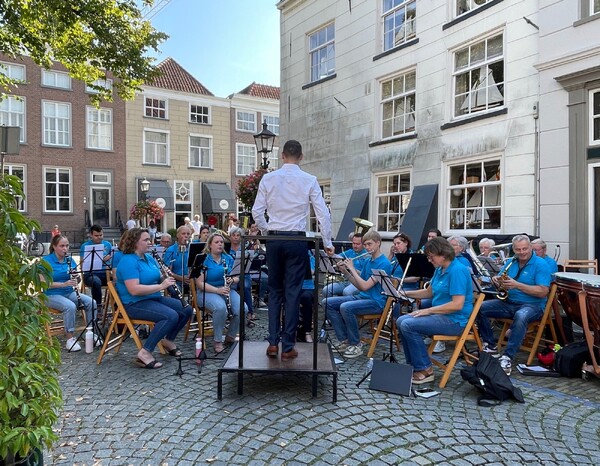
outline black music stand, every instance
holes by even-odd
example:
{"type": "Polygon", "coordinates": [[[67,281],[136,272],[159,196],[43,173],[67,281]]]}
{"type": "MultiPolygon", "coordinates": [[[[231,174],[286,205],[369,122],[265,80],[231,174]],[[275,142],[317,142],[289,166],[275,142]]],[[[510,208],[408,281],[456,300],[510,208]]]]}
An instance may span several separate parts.
{"type": "Polygon", "coordinates": [[[434,266],[430,263],[425,254],[417,253],[395,253],[396,260],[405,272],[410,268],[410,273],[405,274],[408,277],[416,277],[429,278],[433,277],[435,270],[434,266]],[[409,268],[408,266],[408,261],[411,260],[409,268]]]}

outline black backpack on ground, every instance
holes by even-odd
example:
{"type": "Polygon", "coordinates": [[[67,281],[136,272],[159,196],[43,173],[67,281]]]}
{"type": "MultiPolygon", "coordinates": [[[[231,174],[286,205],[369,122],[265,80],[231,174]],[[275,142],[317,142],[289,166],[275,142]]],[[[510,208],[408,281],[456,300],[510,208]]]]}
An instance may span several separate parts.
{"type": "Polygon", "coordinates": [[[512,398],[519,402],[524,403],[524,399],[521,390],[515,387],[500,365],[499,361],[487,353],[482,352],[475,364],[460,370],[461,377],[476,387],[482,394],[478,399],[479,406],[491,406],[499,404],[503,401],[512,398]]]}
{"type": "Polygon", "coordinates": [[[585,362],[590,362],[591,360],[589,349],[586,340],[570,343],[555,353],[554,370],[558,372],[563,376],[571,378],[581,378],[582,374],[582,367],[585,362]]]}

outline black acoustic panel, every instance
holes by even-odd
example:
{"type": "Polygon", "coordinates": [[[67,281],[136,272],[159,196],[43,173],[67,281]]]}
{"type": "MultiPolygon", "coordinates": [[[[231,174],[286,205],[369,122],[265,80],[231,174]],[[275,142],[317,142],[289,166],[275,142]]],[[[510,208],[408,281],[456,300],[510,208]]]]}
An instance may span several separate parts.
{"type": "Polygon", "coordinates": [[[438,184],[428,185],[416,186],[413,190],[409,204],[401,226],[401,231],[406,234],[411,238],[414,250],[427,241],[427,233],[429,229],[438,228],[437,222],[438,214],[438,184]]]}
{"type": "Polygon", "coordinates": [[[353,191],[351,196],[336,238],[337,241],[347,241],[349,234],[355,230],[355,224],[352,219],[355,217],[363,218],[368,220],[368,199],[369,189],[359,189],[353,191]]]}

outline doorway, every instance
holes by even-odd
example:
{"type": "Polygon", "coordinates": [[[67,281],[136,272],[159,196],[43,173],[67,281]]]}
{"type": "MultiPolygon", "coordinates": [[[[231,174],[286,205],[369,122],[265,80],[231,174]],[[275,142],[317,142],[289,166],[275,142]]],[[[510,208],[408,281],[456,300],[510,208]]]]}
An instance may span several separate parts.
{"type": "Polygon", "coordinates": [[[92,187],[91,220],[93,224],[97,224],[104,227],[110,225],[110,188],[104,188],[92,187]]]}

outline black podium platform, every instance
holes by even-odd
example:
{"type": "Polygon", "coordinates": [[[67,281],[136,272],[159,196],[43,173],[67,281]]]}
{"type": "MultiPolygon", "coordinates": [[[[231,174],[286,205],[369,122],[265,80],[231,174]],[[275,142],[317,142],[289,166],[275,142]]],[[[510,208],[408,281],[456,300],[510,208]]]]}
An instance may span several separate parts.
{"type": "MultiPolygon", "coordinates": [[[[297,343],[295,347],[298,352],[298,358],[286,361],[282,361],[279,353],[277,358],[266,357],[266,349],[269,344],[265,341],[260,342],[247,341],[243,342],[243,353],[238,350],[239,343],[235,343],[224,362],[222,367],[218,369],[218,399],[222,400],[222,378],[224,372],[233,372],[238,374],[238,394],[243,395],[243,373],[281,373],[304,374],[312,375],[312,396],[317,397],[317,383],[319,375],[331,376],[333,380],[333,403],[337,403],[337,369],[331,347],[326,343],[297,343]],[[316,365],[313,359],[313,351],[316,351],[316,365]],[[240,365],[240,352],[243,356],[243,360],[240,365]]],[[[281,344],[279,350],[281,354],[281,344]]]]}

